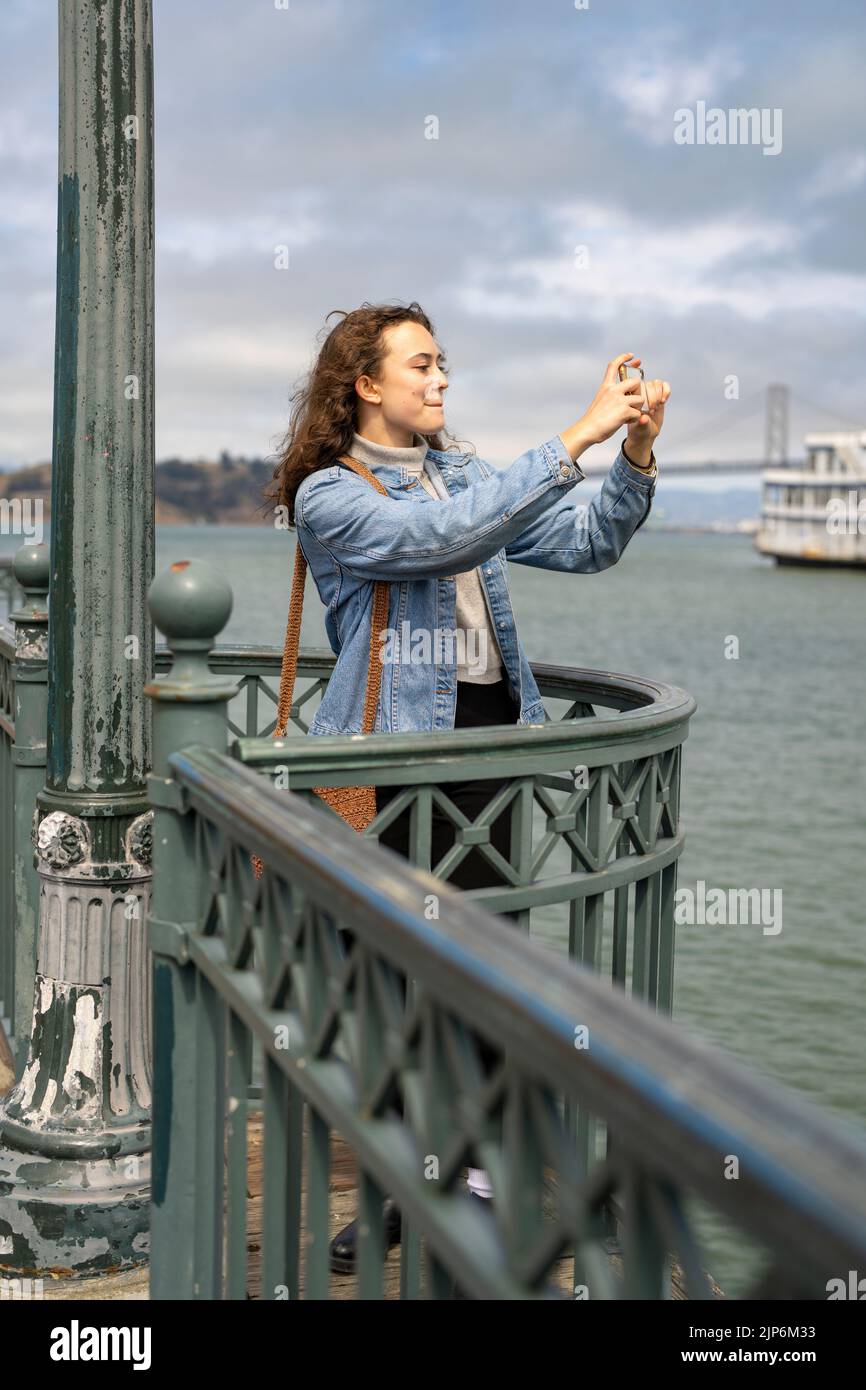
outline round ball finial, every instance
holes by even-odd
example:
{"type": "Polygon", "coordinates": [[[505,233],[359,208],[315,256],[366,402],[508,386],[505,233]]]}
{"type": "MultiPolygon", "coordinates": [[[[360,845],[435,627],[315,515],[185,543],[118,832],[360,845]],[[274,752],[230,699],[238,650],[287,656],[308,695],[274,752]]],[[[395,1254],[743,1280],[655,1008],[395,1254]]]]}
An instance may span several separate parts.
{"type": "Polygon", "coordinates": [[[15,552],[12,563],[12,569],[17,583],[25,593],[47,593],[49,586],[50,562],[50,549],[47,542],[36,543],[28,542],[23,545],[15,552]]]}
{"type": "Polygon", "coordinates": [[[164,634],[169,646],[209,644],[227,623],[233,608],[232,589],[221,573],[209,563],[199,560],[178,560],[155,577],[148,590],[148,605],[156,627],[164,634]]]}

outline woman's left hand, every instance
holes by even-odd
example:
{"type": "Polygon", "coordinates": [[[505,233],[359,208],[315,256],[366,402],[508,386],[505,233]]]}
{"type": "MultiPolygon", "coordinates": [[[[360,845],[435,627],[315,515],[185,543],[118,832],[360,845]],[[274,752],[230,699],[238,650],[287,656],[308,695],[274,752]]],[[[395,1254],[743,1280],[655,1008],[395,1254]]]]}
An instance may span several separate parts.
{"type": "Polygon", "coordinates": [[[665,380],[653,379],[644,381],[648,410],[643,410],[638,420],[628,426],[627,439],[633,445],[636,452],[651,449],[653,442],[660,432],[664,419],[665,403],[670,395],[670,384],[665,380]]]}

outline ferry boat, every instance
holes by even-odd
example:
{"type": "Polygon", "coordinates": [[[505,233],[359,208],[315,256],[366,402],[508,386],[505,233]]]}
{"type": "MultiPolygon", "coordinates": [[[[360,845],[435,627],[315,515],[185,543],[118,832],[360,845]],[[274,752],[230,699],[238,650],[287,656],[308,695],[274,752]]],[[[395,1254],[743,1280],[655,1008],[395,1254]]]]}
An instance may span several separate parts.
{"type": "Polygon", "coordinates": [[[806,459],[800,466],[771,468],[764,471],[761,522],[754,541],[759,553],[774,557],[779,563],[866,567],[866,430],[858,432],[813,433],[805,436],[806,459]]]}

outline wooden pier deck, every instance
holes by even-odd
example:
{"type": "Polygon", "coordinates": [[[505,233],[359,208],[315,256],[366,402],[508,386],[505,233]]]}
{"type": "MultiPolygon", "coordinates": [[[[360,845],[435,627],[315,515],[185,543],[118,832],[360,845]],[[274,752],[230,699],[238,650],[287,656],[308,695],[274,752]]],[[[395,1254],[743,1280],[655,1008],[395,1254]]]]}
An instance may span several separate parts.
{"type": "MultiPolygon", "coordinates": [[[[248,1298],[261,1302],[268,1296],[261,1286],[262,1191],[263,1126],[260,1114],[255,1114],[248,1124],[248,1202],[247,1206],[248,1298]]],[[[49,1279],[44,1280],[44,1298],[54,1300],[145,1300],[149,1298],[147,1265],[132,1271],[77,1280],[49,1279]]],[[[354,1157],[346,1144],[334,1135],[331,1150],[331,1238],[354,1217],[356,1210],[356,1177],[354,1157]]],[[[398,1302],[400,1282],[400,1246],[391,1248],[385,1263],[383,1287],[385,1300],[398,1302]]],[[[337,1301],[351,1301],[356,1297],[355,1276],[331,1274],[330,1299],[337,1301]]],[[[572,1258],[566,1255],[556,1265],[553,1281],[567,1297],[572,1298],[572,1258]]],[[[680,1300],[686,1298],[674,1268],[672,1298],[680,1300]]],[[[708,1275],[713,1296],[721,1298],[725,1295],[708,1275]]],[[[620,1260],[612,1254],[611,1265],[614,1273],[619,1274],[620,1260]]],[[[300,1291],[303,1298],[303,1266],[300,1291]]]]}

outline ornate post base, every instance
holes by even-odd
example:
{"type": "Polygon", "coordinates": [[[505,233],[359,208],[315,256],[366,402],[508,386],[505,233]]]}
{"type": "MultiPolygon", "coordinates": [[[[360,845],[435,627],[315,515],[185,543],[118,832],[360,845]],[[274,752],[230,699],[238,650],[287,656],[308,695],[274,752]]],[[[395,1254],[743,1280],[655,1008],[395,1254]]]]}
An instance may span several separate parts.
{"type": "Polygon", "coordinates": [[[145,924],[149,907],[152,811],[129,822],[122,843],[123,860],[100,862],[92,857],[88,821],[56,810],[39,822],[37,841],[40,883],[40,937],[29,1055],[20,1079],[0,1107],[0,1271],[26,1276],[47,1273],[79,1276],[114,1271],[146,1262],[149,1250],[150,1108],[151,1087],[150,978],[145,924]]]}

